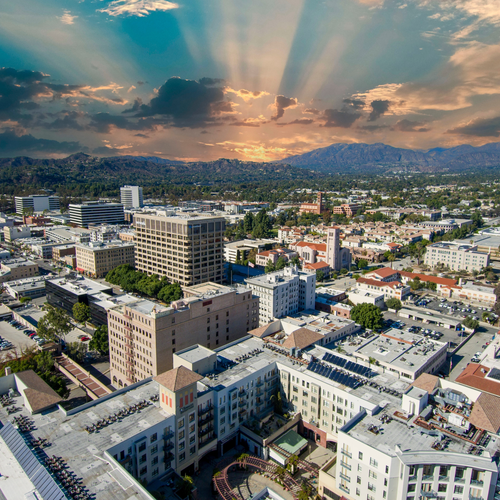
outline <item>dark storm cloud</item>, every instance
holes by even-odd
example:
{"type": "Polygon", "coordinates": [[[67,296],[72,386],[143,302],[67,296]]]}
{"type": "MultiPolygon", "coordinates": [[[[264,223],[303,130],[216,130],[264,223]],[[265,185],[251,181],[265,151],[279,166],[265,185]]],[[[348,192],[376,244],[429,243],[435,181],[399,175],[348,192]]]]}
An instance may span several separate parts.
{"type": "Polygon", "coordinates": [[[389,126],[387,125],[366,125],[362,126],[359,126],[355,128],[358,130],[369,132],[373,132],[375,131],[389,128],[389,126]]]}
{"type": "Polygon", "coordinates": [[[387,100],[375,100],[371,102],[372,111],[369,116],[367,121],[370,122],[375,121],[387,112],[391,103],[387,100]]]}
{"type": "Polygon", "coordinates": [[[286,108],[293,107],[297,106],[298,102],[297,98],[289,98],[282,95],[277,95],[275,98],[274,106],[276,110],[275,114],[270,118],[273,120],[277,120],[283,117],[286,108]]]}
{"type": "Polygon", "coordinates": [[[136,134],[133,136],[137,137],[144,138],[149,138],[149,136],[141,133],[136,134]]]}
{"type": "Polygon", "coordinates": [[[37,125],[44,127],[42,128],[57,130],[71,129],[80,131],[85,130],[85,126],[81,124],[78,120],[84,117],[86,115],[84,113],[75,111],[62,111],[62,112],[50,114],[46,115],[49,117],[57,117],[51,122],[38,122],[37,125]]]}
{"type": "Polygon", "coordinates": [[[300,119],[296,119],[290,122],[282,123],[278,123],[276,124],[280,126],[291,125],[309,125],[315,122],[313,121],[315,120],[306,118],[302,118],[300,119]]]}
{"type": "Polygon", "coordinates": [[[426,123],[422,122],[415,121],[411,121],[406,119],[402,119],[395,124],[392,128],[393,131],[408,132],[426,132],[430,130],[430,128],[426,127],[426,123]]]}
{"type": "Polygon", "coordinates": [[[215,78],[204,77],[200,79],[199,78],[199,83],[206,86],[220,85],[225,83],[225,79],[215,78]]]}
{"type": "Polygon", "coordinates": [[[110,147],[102,146],[93,149],[91,154],[102,155],[107,157],[112,156],[119,155],[123,155],[125,151],[122,149],[110,147]]]}
{"type": "Polygon", "coordinates": [[[141,86],[148,83],[147,81],[139,81],[138,80],[137,85],[141,86]]]}
{"type": "Polygon", "coordinates": [[[42,139],[38,139],[29,134],[23,135],[19,135],[13,130],[10,129],[0,134],[0,156],[11,156],[37,154],[51,154],[58,153],[69,154],[79,151],[83,152],[88,150],[83,146],[78,142],[59,142],[54,140],[42,139]]]}
{"type": "Polygon", "coordinates": [[[302,112],[305,113],[310,114],[317,115],[321,114],[321,111],[319,109],[313,108],[307,108],[302,112]]]}
{"type": "Polygon", "coordinates": [[[325,122],[321,127],[329,127],[350,128],[356,120],[357,120],[361,117],[360,113],[353,112],[349,112],[345,110],[329,109],[324,110],[322,118],[325,122]]]}
{"type": "Polygon", "coordinates": [[[351,108],[355,110],[358,110],[363,108],[365,104],[365,102],[361,100],[351,99],[343,99],[344,107],[349,108],[351,108]]]}
{"type": "Polygon", "coordinates": [[[229,101],[224,101],[224,93],[221,87],[208,86],[202,83],[192,80],[186,80],[177,77],[168,79],[159,89],[157,96],[151,99],[150,104],[141,104],[137,99],[132,108],[125,112],[134,113],[134,117],[146,117],[161,116],[165,117],[167,122],[176,127],[187,127],[191,128],[202,127],[217,123],[216,116],[222,113],[233,112],[232,105],[229,101]]]}
{"type": "Polygon", "coordinates": [[[457,134],[481,137],[500,137],[500,117],[495,117],[486,119],[482,118],[477,118],[466,125],[449,130],[445,133],[450,134],[457,134]]]}

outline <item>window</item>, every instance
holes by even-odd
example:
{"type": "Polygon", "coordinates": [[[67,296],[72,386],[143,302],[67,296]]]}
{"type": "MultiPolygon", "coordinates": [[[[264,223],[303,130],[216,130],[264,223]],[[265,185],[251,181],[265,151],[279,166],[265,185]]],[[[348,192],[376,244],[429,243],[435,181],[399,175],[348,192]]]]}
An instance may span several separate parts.
{"type": "Polygon", "coordinates": [[[184,452],[180,454],[179,457],[179,461],[181,462],[185,460],[185,454],[184,452]]]}
{"type": "Polygon", "coordinates": [[[145,450],[146,448],[146,442],[143,442],[139,445],[138,452],[141,452],[145,450]]]}
{"type": "Polygon", "coordinates": [[[184,425],[184,418],[180,419],[178,423],[178,427],[179,429],[183,427],[184,425]]]}
{"type": "Polygon", "coordinates": [[[357,476],[357,484],[361,484],[361,477],[359,476],[357,476]]]}
{"type": "Polygon", "coordinates": [[[190,434],[191,433],[195,432],[195,424],[192,424],[189,429],[190,434]]]}
{"type": "Polygon", "coordinates": [[[179,432],[178,439],[181,440],[183,439],[185,435],[185,431],[183,430],[179,432]]]}
{"type": "Polygon", "coordinates": [[[139,474],[141,476],[147,473],[147,466],[144,466],[144,467],[140,469],[139,474]]]}
{"type": "Polygon", "coordinates": [[[156,445],[152,447],[151,450],[151,454],[156,454],[158,451],[158,445],[156,445]]]}
{"type": "Polygon", "coordinates": [[[374,467],[378,467],[378,461],[371,457],[370,458],[370,465],[374,467]]]}
{"type": "Polygon", "coordinates": [[[461,494],[463,494],[464,488],[463,486],[456,485],[454,488],[454,493],[461,494]]]}
{"type": "Polygon", "coordinates": [[[409,484],[408,489],[409,494],[411,492],[415,492],[416,490],[416,483],[411,483],[413,484],[409,484]]]}
{"type": "Polygon", "coordinates": [[[156,441],[157,439],[157,433],[153,433],[155,434],[151,435],[150,439],[150,443],[152,443],[156,441]]]}
{"type": "Polygon", "coordinates": [[[361,452],[359,452],[358,455],[359,460],[362,460],[363,458],[363,453],[361,452]]]}
{"type": "Polygon", "coordinates": [[[152,467],[153,466],[157,464],[158,462],[158,456],[156,456],[156,458],[155,456],[151,462],[152,467]]]}
{"type": "Polygon", "coordinates": [[[146,461],[147,457],[147,456],[148,455],[144,454],[140,457],[139,462],[140,464],[144,463],[146,461]]]}
{"type": "Polygon", "coordinates": [[[192,455],[196,453],[196,446],[192,446],[190,449],[190,455],[192,455]]]}
{"type": "Polygon", "coordinates": [[[159,470],[160,469],[157,468],[153,469],[152,474],[153,477],[158,475],[159,471],[159,470]]]}
{"type": "Polygon", "coordinates": [[[377,475],[374,471],[370,470],[369,473],[369,477],[375,479],[377,479],[377,475]]]}
{"type": "Polygon", "coordinates": [[[446,492],[447,490],[447,484],[440,483],[439,485],[438,483],[438,492],[446,492]]]}

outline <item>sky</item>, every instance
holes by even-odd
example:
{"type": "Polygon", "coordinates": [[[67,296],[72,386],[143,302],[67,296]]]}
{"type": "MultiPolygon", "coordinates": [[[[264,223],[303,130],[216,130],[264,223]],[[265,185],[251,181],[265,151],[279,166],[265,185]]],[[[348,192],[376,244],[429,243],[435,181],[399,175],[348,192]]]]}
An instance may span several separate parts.
{"type": "Polygon", "coordinates": [[[500,0],[175,0],[18,0],[0,3],[0,156],[63,157],[79,151],[98,156],[141,155],[188,161],[233,158],[256,161],[273,161],[336,143],[383,143],[398,147],[417,149],[497,142],[500,134],[500,0]]]}

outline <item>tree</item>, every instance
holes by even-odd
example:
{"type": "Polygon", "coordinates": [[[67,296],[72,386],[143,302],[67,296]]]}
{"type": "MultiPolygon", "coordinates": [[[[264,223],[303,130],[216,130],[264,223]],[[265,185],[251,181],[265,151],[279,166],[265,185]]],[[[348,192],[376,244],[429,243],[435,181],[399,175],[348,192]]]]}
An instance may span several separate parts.
{"type": "Polygon", "coordinates": [[[291,473],[293,475],[295,472],[299,462],[299,458],[295,453],[288,458],[288,466],[291,473]]]}
{"type": "Polygon", "coordinates": [[[179,283],[173,283],[163,287],[158,294],[157,298],[162,301],[169,304],[174,301],[181,299],[183,296],[183,292],[181,287],[179,283]]]}
{"type": "Polygon", "coordinates": [[[265,272],[266,274],[272,272],[274,272],[276,269],[274,265],[271,260],[268,260],[266,265],[265,268],[265,272]]]}
{"type": "Polygon", "coordinates": [[[98,351],[102,355],[106,355],[109,353],[108,334],[108,330],[107,326],[102,325],[97,328],[94,333],[92,338],[89,343],[89,347],[91,350],[98,351]]]}
{"type": "Polygon", "coordinates": [[[85,324],[91,317],[90,311],[90,307],[87,305],[81,302],[76,302],[78,303],[75,303],[72,309],[74,318],[77,322],[85,324]]]}
{"type": "Polygon", "coordinates": [[[301,264],[300,259],[298,255],[296,255],[290,259],[290,264],[298,267],[299,269],[301,266],[301,264]]]}
{"type": "Polygon", "coordinates": [[[363,269],[368,266],[368,261],[365,259],[359,259],[357,263],[358,269],[363,269]]]}
{"type": "Polygon", "coordinates": [[[322,213],[323,222],[327,225],[330,224],[332,217],[332,213],[329,211],[322,213]]]}
{"type": "Polygon", "coordinates": [[[462,324],[467,328],[471,329],[475,331],[479,326],[479,321],[475,320],[470,316],[468,316],[463,320],[462,324]]]}
{"type": "Polygon", "coordinates": [[[287,263],[287,262],[283,256],[280,256],[277,260],[275,267],[276,270],[280,270],[286,267],[287,263]]]}
{"type": "Polygon", "coordinates": [[[68,342],[66,352],[69,357],[79,363],[83,363],[85,359],[85,355],[87,354],[87,345],[83,342],[68,342]]]}
{"type": "Polygon", "coordinates": [[[383,316],[379,308],[372,304],[367,303],[363,303],[353,307],[351,311],[351,319],[365,328],[375,330],[381,328],[383,323],[383,316]]]}
{"type": "Polygon", "coordinates": [[[244,217],[243,222],[244,230],[247,234],[252,232],[254,228],[255,220],[254,216],[252,212],[247,212],[245,216],[244,217]]]}
{"type": "Polygon", "coordinates": [[[386,306],[391,309],[400,310],[402,307],[401,301],[399,299],[395,298],[390,298],[385,301],[386,306]]]}
{"type": "Polygon", "coordinates": [[[348,269],[344,268],[343,267],[340,271],[341,276],[342,275],[346,275],[348,273],[348,269]]]}
{"type": "Polygon", "coordinates": [[[33,299],[30,297],[23,297],[18,301],[22,304],[24,304],[29,302],[33,299]]]}
{"type": "Polygon", "coordinates": [[[182,499],[187,497],[191,497],[191,493],[194,484],[193,479],[189,476],[185,475],[176,482],[177,495],[182,499]]]}
{"type": "Polygon", "coordinates": [[[316,278],[317,282],[321,282],[323,281],[325,276],[324,272],[320,269],[316,271],[316,278]]]}
{"type": "Polygon", "coordinates": [[[391,264],[391,269],[393,269],[393,263],[396,259],[396,256],[392,253],[391,252],[387,259],[391,264]]]}
{"type": "Polygon", "coordinates": [[[37,330],[38,335],[46,340],[58,342],[66,336],[72,329],[70,318],[64,310],[54,307],[48,304],[47,304],[42,308],[47,312],[38,323],[37,330]]]}

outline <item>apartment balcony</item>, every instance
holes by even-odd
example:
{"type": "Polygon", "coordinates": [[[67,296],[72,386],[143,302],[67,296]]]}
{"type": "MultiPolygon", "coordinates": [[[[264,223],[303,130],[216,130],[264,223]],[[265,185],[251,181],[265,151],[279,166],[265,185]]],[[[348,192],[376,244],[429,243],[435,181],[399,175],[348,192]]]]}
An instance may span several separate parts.
{"type": "Polygon", "coordinates": [[[345,486],[341,484],[339,484],[339,489],[343,491],[348,494],[350,494],[350,489],[345,486]]]}
{"type": "Polygon", "coordinates": [[[239,407],[242,407],[247,405],[247,401],[241,400],[240,400],[238,404],[239,407]]]}
{"type": "Polygon", "coordinates": [[[341,452],[342,454],[350,459],[352,459],[352,453],[348,452],[347,450],[341,449],[341,452]]]}
{"type": "Polygon", "coordinates": [[[244,388],[243,390],[240,390],[238,394],[240,398],[241,397],[244,396],[248,393],[247,392],[244,388]]]}
{"type": "Polygon", "coordinates": [[[199,418],[198,421],[198,425],[200,426],[206,424],[206,423],[214,420],[214,416],[215,415],[211,414],[209,415],[208,415],[204,418],[203,419],[199,418]]]}
{"type": "Polygon", "coordinates": [[[210,405],[207,406],[198,411],[198,415],[200,416],[203,415],[208,412],[214,409],[214,406],[210,404],[210,405]]]}
{"type": "Polygon", "coordinates": [[[261,381],[258,381],[255,385],[257,387],[261,387],[265,384],[261,381]]]}
{"type": "Polygon", "coordinates": [[[349,482],[351,481],[350,477],[343,474],[344,473],[339,473],[341,479],[345,480],[345,481],[349,482]]]}
{"type": "Polygon", "coordinates": [[[167,444],[165,444],[164,448],[163,446],[163,451],[167,452],[173,449],[174,447],[174,443],[170,442],[167,444]]]}
{"type": "Polygon", "coordinates": [[[170,453],[166,453],[163,459],[164,463],[170,463],[174,458],[174,457],[173,453],[169,452],[170,453]]]}
{"type": "Polygon", "coordinates": [[[167,441],[173,438],[174,436],[174,432],[170,430],[169,431],[168,430],[164,436],[163,435],[163,440],[166,441],[167,441]]]}
{"type": "Polygon", "coordinates": [[[483,487],[484,483],[482,480],[473,480],[475,479],[471,480],[471,485],[482,487],[483,487]]]}
{"type": "Polygon", "coordinates": [[[341,460],[340,463],[341,467],[343,467],[350,471],[351,471],[351,465],[350,465],[345,462],[341,460]]]}
{"type": "Polygon", "coordinates": [[[198,436],[201,437],[206,435],[214,431],[214,427],[215,426],[211,425],[207,427],[198,431],[198,436]]]}

